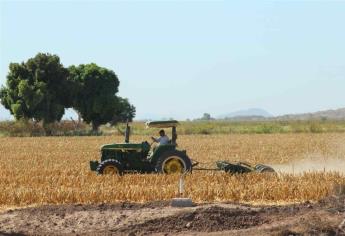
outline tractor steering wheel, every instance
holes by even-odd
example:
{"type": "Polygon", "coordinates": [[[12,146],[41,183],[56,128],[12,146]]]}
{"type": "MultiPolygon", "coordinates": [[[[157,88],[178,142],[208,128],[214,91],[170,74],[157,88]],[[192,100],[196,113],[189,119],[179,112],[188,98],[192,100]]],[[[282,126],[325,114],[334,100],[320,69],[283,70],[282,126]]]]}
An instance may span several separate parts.
{"type": "Polygon", "coordinates": [[[150,146],[150,149],[155,142],[153,140],[150,144],[148,141],[144,141],[150,146]]]}
{"type": "Polygon", "coordinates": [[[156,141],[154,137],[151,137],[152,141],[150,144],[150,147],[152,147],[152,146],[156,141]]]}

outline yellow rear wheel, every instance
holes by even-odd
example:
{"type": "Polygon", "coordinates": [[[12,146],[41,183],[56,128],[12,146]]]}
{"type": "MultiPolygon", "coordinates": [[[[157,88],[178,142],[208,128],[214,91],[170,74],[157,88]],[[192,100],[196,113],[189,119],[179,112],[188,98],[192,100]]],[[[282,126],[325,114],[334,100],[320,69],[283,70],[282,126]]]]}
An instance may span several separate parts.
{"type": "Polygon", "coordinates": [[[192,164],[190,158],[185,154],[187,153],[177,150],[173,150],[171,151],[167,151],[159,156],[156,163],[155,164],[155,170],[157,173],[168,174],[172,174],[176,173],[178,174],[192,171],[192,164]]]}
{"type": "Polygon", "coordinates": [[[177,158],[175,158],[173,157],[165,162],[163,166],[164,173],[169,174],[179,173],[183,173],[185,168],[181,161],[177,158]]]}

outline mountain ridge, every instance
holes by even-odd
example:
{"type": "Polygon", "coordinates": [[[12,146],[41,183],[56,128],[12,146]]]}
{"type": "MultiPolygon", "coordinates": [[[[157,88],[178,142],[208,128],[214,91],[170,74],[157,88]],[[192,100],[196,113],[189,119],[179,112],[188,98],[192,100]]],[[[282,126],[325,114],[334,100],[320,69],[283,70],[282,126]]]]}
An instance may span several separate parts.
{"type": "Polygon", "coordinates": [[[295,120],[301,120],[320,119],[340,120],[341,120],[345,119],[345,108],[340,108],[336,109],[330,109],[321,111],[305,113],[293,114],[288,114],[280,116],[276,116],[275,119],[295,120]]]}
{"type": "Polygon", "coordinates": [[[226,119],[230,118],[247,117],[265,117],[263,118],[273,117],[273,115],[261,108],[251,108],[247,109],[244,109],[235,111],[230,113],[217,116],[217,119],[226,119]]]}
{"type": "MultiPolygon", "coordinates": [[[[222,116],[225,118],[217,118],[219,119],[244,121],[249,120],[258,120],[256,121],[265,120],[316,120],[320,119],[331,120],[345,120],[345,108],[339,108],[337,109],[331,109],[313,112],[303,113],[292,114],[288,114],[277,116],[270,116],[260,115],[257,113],[247,113],[248,115],[229,116],[222,116]]],[[[249,111],[252,109],[248,109],[244,111],[249,111]]],[[[228,113],[231,114],[236,114],[236,112],[232,113],[228,113]]],[[[262,109],[261,109],[257,109],[259,110],[266,111],[262,109]]],[[[269,113],[267,112],[267,114],[271,114],[269,113]]]]}

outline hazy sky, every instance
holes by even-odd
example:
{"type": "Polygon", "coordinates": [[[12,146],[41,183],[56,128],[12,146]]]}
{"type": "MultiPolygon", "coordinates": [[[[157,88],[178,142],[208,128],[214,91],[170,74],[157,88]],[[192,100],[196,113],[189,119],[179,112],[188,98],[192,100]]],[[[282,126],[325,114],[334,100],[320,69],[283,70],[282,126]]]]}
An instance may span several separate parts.
{"type": "MultiPolygon", "coordinates": [[[[186,2],[180,1],[125,2],[107,1],[75,1],[37,2],[21,1],[1,1],[0,21],[1,31],[0,41],[1,59],[0,84],[4,84],[10,62],[22,62],[40,52],[47,52],[59,55],[62,63],[66,66],[92,62],[114,70],[120,80],[120,95],[128,98],[137,107],[137,118],[158,117],[173,117],[179,119],[200,117],[205,111],[215,116],[236,110],[257,107],[265,109],[274,115],[315,111],[326,109],[345,107],[345,1],[235,1],[186,2]]],[[[9,117],[8,112],[0,107],[0,118],[9,117]]]]}

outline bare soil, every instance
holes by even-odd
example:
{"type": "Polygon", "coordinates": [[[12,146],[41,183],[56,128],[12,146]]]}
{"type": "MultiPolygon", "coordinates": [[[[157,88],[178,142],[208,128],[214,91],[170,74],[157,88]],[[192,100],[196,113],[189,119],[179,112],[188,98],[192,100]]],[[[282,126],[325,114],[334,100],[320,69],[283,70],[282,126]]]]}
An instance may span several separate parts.
{"type": "Polygon", "coordinates": [[[125,203],[113,204],[83,205],[50,205],[12,210],[7,210],[0,213],[0,235],[132,235],[256,235],[345,235],[345,196],[332,196],[316,203],[304,202],[306,203],[281,206],[255,206],[232,203],[220,203],[198,204],[193,207],[183,208],[173,208],[168,201],[152,202],[144,204],[125,203]]]}

